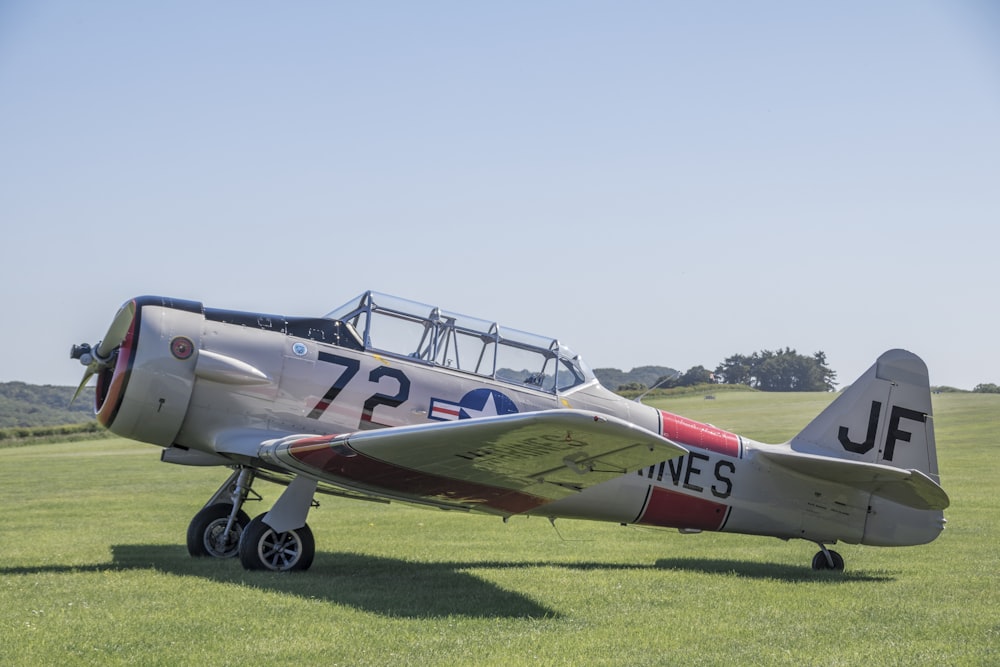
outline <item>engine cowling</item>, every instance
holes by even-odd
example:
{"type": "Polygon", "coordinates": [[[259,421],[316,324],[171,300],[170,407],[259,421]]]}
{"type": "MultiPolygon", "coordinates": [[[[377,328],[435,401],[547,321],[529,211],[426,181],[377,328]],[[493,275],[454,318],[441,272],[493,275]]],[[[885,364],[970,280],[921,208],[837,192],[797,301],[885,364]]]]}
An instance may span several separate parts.
{"type": "Polygon", "coordinates": [[[115,351],[115,357],[98,371],[95,409],[98,421],[117,435],[167,447],[172,444],[183,423],[193,390],[204,320],[202,303],[167,298],[144,296],[131,300],[133,315],[127,332],[115,351]]]}

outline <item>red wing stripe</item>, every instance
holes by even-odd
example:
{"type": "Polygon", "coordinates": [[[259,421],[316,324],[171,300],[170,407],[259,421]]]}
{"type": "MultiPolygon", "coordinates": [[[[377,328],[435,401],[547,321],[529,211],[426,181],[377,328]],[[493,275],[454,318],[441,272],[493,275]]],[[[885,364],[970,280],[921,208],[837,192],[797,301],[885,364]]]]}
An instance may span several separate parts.
{"type": "Polygon", "coordinates": [[[322,472],[326,475],[352,481],[366,486],[377,487],[396,494],[428,499],[457,504],[469,504],[488,507],[504,513],[515,514],[522,513],[548,503],[547,499],[511,489],[450,478],[394,465],[365,455],[344,444],[330,444],[331,438],[311,438],[289,445],[287,452],[301,463],[322,472]]]}

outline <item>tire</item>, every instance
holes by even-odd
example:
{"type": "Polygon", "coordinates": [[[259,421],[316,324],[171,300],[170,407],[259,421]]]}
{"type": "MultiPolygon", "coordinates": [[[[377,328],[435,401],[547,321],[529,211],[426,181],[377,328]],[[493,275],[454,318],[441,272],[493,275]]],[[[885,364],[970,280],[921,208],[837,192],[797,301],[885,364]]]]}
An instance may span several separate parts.
{"type": "Polygon", "coordinates": [[[194,557],[231,558],[237,556],[240,538],[244,529],[251,522],[249,517],[242,509],[237,513],[235,525],[223,544],[219,545],[219,539],[224,531],[233,507],[232,503],[217,503],[204,508],[196,514],[189,525],[187,533],[187,546],[189,554],[194,557]]]}
{"type": "Polygon", "coordinates": [[[817,552],[812,561],[812,570],[824,570],[843,571],[845,566],[842,556],[837,552],[833,550],[828,550],[833,562],[832,568],[823,551],[817,552]]]}
{"type": "Polygon", "coordinates": [[[315,543],[311,530],[307,525],[281,533],[277,533],[263,521],[263,514],[254,518],[245,528],[239,542],[239,554],[241,563],[246,570],[266,570],[282,572],[307,570],[311,565],[315,554],[315,543]]]}

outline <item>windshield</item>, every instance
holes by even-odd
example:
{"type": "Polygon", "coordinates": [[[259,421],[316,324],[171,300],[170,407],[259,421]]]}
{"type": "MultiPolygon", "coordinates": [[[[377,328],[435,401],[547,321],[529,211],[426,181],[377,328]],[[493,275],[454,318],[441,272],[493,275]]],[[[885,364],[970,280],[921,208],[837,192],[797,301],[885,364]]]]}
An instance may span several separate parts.
{"type": "Polygon", "coordinates": [[[426,363],[476,374],[553,393],[561,392],[593,380],[595,376],[575,353],[555,339],[503,327],[494,322],[449,312],[439,308],[380,293],[369,291],[328,314],[327,318],[345,321],[356,329],[362,337],[366,349],[406,357],[426,363]]]}

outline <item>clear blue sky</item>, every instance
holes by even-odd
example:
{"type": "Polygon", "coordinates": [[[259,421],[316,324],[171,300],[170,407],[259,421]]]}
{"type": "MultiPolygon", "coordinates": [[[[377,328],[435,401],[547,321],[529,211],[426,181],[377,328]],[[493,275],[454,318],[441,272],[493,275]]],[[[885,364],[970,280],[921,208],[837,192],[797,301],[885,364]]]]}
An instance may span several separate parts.
{"type": "Polygon", "coordinates": [[[967,387],[1000,380],[997,249],[1000,224],[1000,10],[988,1],[784,2],[69,2],[0,1],[0,219],[1,380],[73,385],[84,370],[67,356],[71,344],[100,339],[120,303],[137,294],[158,294],[200,300],[209,306],[298,315],[323,314],[369,287],[561,339],[596,367],[715,365],[731,354],[789,346],[806,355],[822,349],[841,383],[848,383],[887,348],[907,347],[928,361],[932,383],[967,387]]]}

